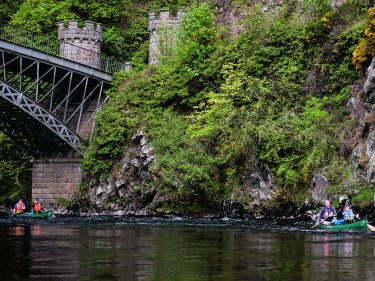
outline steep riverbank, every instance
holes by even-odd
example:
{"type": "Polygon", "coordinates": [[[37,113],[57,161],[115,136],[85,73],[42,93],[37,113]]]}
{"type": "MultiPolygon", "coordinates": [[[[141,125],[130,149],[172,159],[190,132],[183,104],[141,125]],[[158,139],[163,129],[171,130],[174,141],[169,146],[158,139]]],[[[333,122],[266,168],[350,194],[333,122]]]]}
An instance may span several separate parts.
{"type": "MultiPolygon", "coordinates": [[[[82,198],[72,200],[68,207],[60,207],[56,213],[61,214],[98,216],[96,215],[147,217],[167,217],[171,218],[176,217],[205,218],[220,219],[227,218],[245,220],[253,219],[262,220],[275,220],[288,222],[293,222],[297,221],[309,223],[313,223],[318,215],[319,211],[322,206],[312,203],[302,205],[287,201],[281,202],[276,202],[266,205],[258,205],[254,206],[250,209],[245,207],[238,202],[224,202],[216,205],[217,209],[205,210],[192,210],[188,208],[184,210],[177,210],[158,208],[151,204],[143,208],[137,209],[129,207],[109,205],[105,207],[93,206],[86,200],[82,198]]],[[[370,224],[375,224],[375,212],[374,201],[369,204],[362,206],[353,206],[353,208],[359,214],[361,218],[367,218],[370,224]]],[[[345,202],[339,204],[335,204],[339,218],[345,202]]]]}
{"type": "Polygon", "coordinates": [[[188,214],[200,216],[265,217],[286,217],[304,218],[306,211],[316,210],[326,198],[337,203],[341,197],[352,197],[356,206],[368,206],[374,195],[373,180],[375,167],[374,122],[372,105],[374,70],[370,60],[362,64],[363,73],[352,65],[361,53],[356,47],[360,41],[366,39],[363,30],[372,23],[349,2],[333,8],[327,5],[311,14],[307,11],[302,13],[298,6],[283,5],[271,11],[258,6],[249,8],[246,19],[238,32],[228,37],[218,28],[213,8],[206,5],[194,6],[188,14],[185,23],[204,21],[203,26],[182,26],[179,40],[196,40],[195,36],[200,33],[199,47],[186,41],[184,46],[177,44],[174,57],[157,66],[146,67],[143,71],[118,76],[111,93],[112,99],[98,118],[98,131],[84,161],[85,179],[81,193],[89,209],[149,215],[170,214],[188,214]]]}

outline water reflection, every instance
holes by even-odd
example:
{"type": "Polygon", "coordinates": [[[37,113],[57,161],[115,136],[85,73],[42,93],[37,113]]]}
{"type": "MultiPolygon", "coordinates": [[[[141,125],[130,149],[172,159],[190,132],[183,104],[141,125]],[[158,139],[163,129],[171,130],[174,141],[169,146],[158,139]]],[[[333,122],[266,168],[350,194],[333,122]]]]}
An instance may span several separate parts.
{"type": "Polygon", "coordinates": [[[353,234],[322,234],[318,236],[312,236],[311,243],[312,241],[311,253],[307,252],[307,255],[312,254],[311,267],[315,268],[320,267],[322,273],[333,278],[340,276],[346,280],[373,280],[375,276],[375,268],[373,252],[374,250],[374,246],[371,237],[367,237],[363,235],[353,234]]]}
{"type": "Polygon", "coordinates": [[[177,280],[182,281],[233,280],[360,280],[375,280],[374,244],[372,235],[355,233],[342,233],[308,232],[301,228],[286,233],[281,226],[278,233],[276,225],[272,231],[260,230],[253,225],[243,226],[219,226],[167,223],[157,223],[151,224],[106,222],[93,224],[69,223],[57,223],[0,224],[0,272],[1,280],[141,280],[164,281],[177,280]]]}

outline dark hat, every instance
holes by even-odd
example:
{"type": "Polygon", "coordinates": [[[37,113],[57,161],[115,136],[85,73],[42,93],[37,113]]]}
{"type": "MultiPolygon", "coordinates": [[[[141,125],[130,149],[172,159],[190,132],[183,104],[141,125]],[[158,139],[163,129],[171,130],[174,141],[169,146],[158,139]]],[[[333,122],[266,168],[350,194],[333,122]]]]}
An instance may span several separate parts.
{"type": "Polygon", "coordinates": [[[351,205],[349,201],[346,201],[345,204],[345,206],[350,206],[351,205]]]}

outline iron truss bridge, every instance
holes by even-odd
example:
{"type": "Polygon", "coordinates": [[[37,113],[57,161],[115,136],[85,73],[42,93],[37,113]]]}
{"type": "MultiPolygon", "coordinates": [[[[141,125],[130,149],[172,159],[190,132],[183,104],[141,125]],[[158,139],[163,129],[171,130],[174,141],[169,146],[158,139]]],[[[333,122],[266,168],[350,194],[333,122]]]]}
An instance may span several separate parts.
{"type": "Polygon", "coordinates": [[[110,87],[112,75],[106,72],[33,49],[7,41],[0,40],[0,129],[17,142],[30,150],[35,157],[66,157],[75,154],[83,156],[92,136],[95,124],[94,119],[95,113],[100,109],[107,99],[103,92],[110,87]]]}

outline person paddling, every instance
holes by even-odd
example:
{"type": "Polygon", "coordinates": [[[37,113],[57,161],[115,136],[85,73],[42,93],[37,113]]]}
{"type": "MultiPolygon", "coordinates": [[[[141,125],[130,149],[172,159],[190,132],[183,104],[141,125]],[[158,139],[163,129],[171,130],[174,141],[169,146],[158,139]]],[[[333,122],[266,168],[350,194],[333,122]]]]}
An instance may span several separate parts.
{"type": "Polygon", "coordinates": [[[334,217],[338,216],[337,215],[335,208],[332,206],[331,205],[329,200],[325,200],[325,205],[320,211],[317,222],[321,224],[322,223],[326,224],[330,224],[334,217]]]}
{"type": "Polygon", "coordinates": [[[34,213],[40,213],[45,210],[41,204],[38,198],[36,198],[33,203],[32,205],[32,209],[34,213]]]}
{"type": "Polygon", "coordinates": [[[26,205],[24,204],[22,199],[19,199],[19,200],[15,205],[12,211],[14,215],[15,213],[18,214],[24,213],[25,209],[26,209],[26,205]]]}
{"type": "MultiPolygon", "coordinates": [[[[354,222],[353,221],[356,217],[359,221],[360,219],[359,214],[356,213],[352,208],[349,202],[346,202],[345,205],[343,213],[343,217],[346,223],[354,222]]],[[[375,227],[369,224],[367,224],[367,227],[369,231],[375,232],[375,227]]]]}
{"type": "Polygon", "coordinates": [[[346,202],[345,204],[344,211],[342,213],[345,223],[349,223],[353,222],[355,218],[359,219],[359,214],[358,214],[352,209],[350,204],[348,203],[350,202],[346,202]]]}

